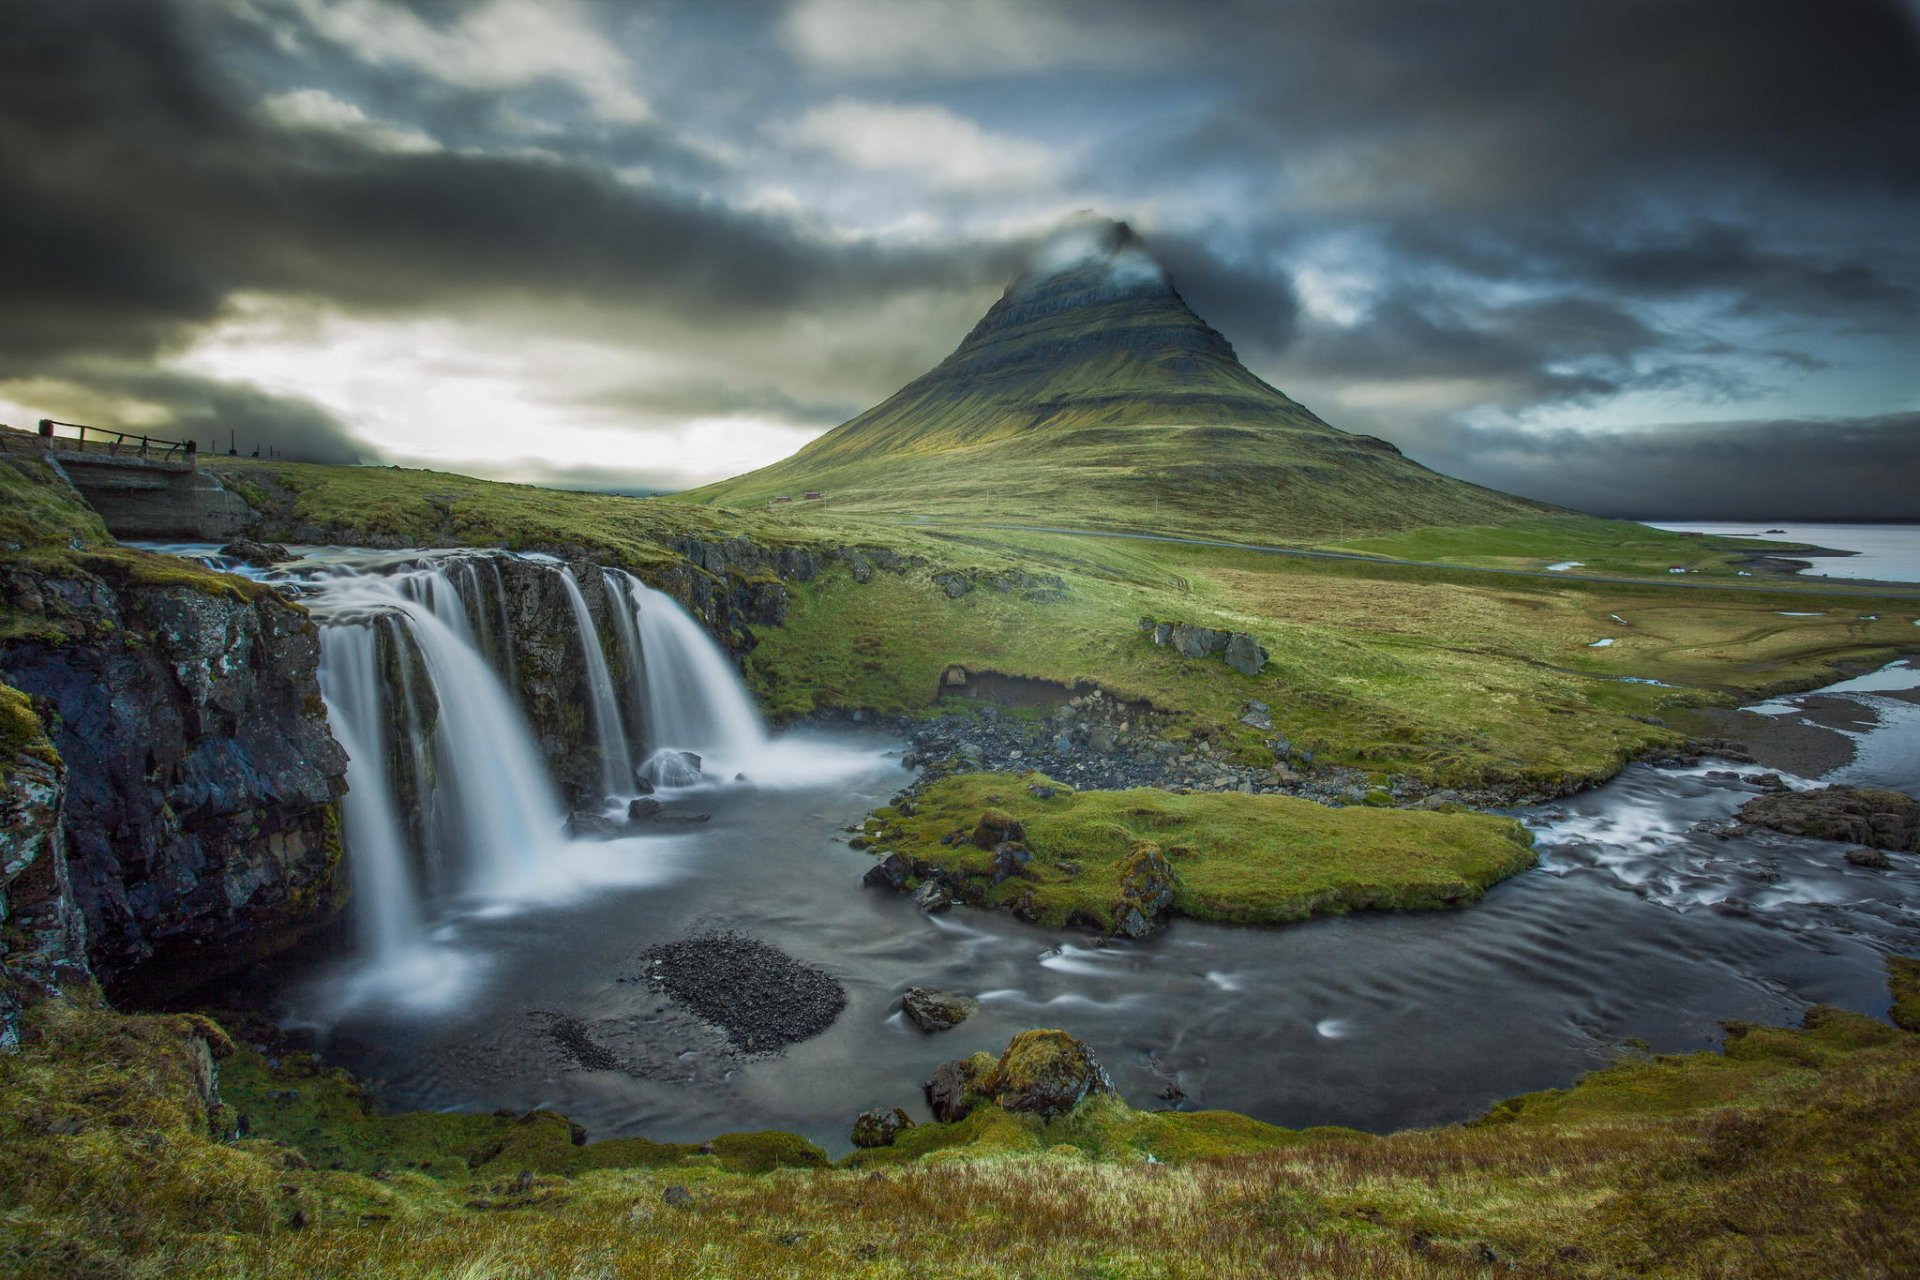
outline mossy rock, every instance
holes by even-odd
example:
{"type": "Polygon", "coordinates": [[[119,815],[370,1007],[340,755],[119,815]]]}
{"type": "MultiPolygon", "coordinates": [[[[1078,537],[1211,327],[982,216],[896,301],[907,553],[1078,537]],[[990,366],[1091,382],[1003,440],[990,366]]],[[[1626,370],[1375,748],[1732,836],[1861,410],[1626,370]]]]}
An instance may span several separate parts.
{"type": "Polygon", "coordinates": [[[1113,1084],[1090,1047],[1062,1030],[1047,1029],[1026,1031],[1014,1038],[983,1085],[983,1092],[991,1096],[996,1106],[1012,1112],[1051,1116],[1063,1114],[1090,1096],[1114,1094],[1113,1084]]]}
{"type": "Polygon", "coordinates": [[[1000,809],[988,809],[981,813],[970,838],[971,842],[979,848],[992,849],[1002,843],[1023,841],[1026,833],[1021,822],[1012,815],[1000,809]]]}

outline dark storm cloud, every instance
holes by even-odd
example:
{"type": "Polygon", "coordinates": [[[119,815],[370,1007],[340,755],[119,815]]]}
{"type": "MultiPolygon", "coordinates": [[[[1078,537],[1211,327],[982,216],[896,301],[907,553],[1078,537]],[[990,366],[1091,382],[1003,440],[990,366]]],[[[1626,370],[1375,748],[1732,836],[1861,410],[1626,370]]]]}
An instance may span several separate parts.
{"type": "Polygon", "coordinates": [[[1334,145],[1394,162],[1396,169],[1372,175],[1381,185],[1487,208],[1519,200],[1557,207],[1655,174],[1690,181],[1722,182],[1730,173],[1790,188],[1842,184],[1850,197],[1869,189],[1908,193],[1920,186],[1920,156],[1909,143],[1920,120],[1920,48],[1911,11],[1895,0],[1816,5],[1797,0],[1627,0],[1591,5],[1540,4],[1535,0],[1480,0],[1471,4],[1402,0],[1327,0],[1279,7],[1249,4],[1207,6],[1197,20],[1214,24],[1206,46],[1214,56],[1264,71],[1218,115],[1167,155],[1191,159],[1225,148],[1295,161],[1288,148],[1334,145]]]}
{"type": "Polygon", "coordinates": [[[1595,514],[1648,519],[1916,519],[1920,512],[1920,412],[1860,419],[1757,421],[1654,427],[1622,433],[1528,432],[1509,430],[1440,430],[1414,455],[1427,464],[1497,488],[1595,514]]]}
{"type": "Polygon", "coordinates": [[[0,51],[0,168],[9,178],[0,208],[0,269],[9,301],[0,311],[0,377],[59,374],[68,355],[144,360],[178,344],[216,316],[235,292],[254,290],[314,297],[364,308],[422,309],[501,300],[613,306],[671,314],[680,324],[713,325],[785,310],[870,302],[898,288],[978,283],[983,263],[963,244],[950,253],[890,253],[814,239],[790,222],[618,181],[606,168],[554,157],[441,151],[382,152],[349,137],[276,128],[203,56],[201,31],[178,6],[143,0],[84,0],[15,12],[0,51]]]}
{"type": "Polygon", "coordinates": [[[167,405],[171,419],[166,430],[170,438],[197,440],[203,450],[221,454],[234,447],[244,454],[274,452],[296,460],[342,464],[364,461],[368,453],[332,415],[308,403],[250,388],[187,375],[140,372],[101,379],[101,388],[167,405]]]}

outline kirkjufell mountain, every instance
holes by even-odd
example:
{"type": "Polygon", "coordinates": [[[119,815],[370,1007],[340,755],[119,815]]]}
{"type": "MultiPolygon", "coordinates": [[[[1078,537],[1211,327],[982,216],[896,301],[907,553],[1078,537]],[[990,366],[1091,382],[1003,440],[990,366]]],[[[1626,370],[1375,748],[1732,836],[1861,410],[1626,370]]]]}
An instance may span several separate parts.
{"type": "Polygon", "coordinates": [[[1323,539],[1420,526],[1499,523],[1545,514],[1551,508],[1444,476],[1411,461],[1386,441],[1337,429],[1244,367],[1228,340],[1193,312],[1141,238],[1124,223],[1084,217],[1051,237],[949,357],[884,401],[771,466],[690,493],[695,500],[738,507],[819,492],[839,511],[1223,536],[1247,541],[1323,539]]]}

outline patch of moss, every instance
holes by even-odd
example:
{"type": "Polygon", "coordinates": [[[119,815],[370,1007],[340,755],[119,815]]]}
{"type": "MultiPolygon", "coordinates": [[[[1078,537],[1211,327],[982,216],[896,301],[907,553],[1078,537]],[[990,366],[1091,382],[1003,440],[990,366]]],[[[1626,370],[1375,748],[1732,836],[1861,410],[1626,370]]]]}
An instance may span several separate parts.
{"type": "Polygon", "coordinates": [[[0,772],[9,769],[11,761],[22,757],[35,759],[58,768],[61,759],[34,710],[30,699],[25,693],[5,684],[0,684],[0,772]]]}
{"type": "Polygon", "coordinates": [[[1036,773],[1023,776],[976,774],[941,779],[922,790],[910,817],[896,814],[884,826],[874,845],[941,868],[981,904],[1010,907],[1053,927],[1076,921],[1112,928],[1116,908],[1131,900],[1127,875],[1138,863],[1142,841],[1161,846],[1175,875],[1173,912],[1195,918],[1271,924],[1360,909],[1425,909],[1460,906],[1477,900],[1491,885],[1532,865],[1535,856],[1525,829],[1512,819],[1473,813],[1450,814],[1360,807],[1333,809],[1294,797],[1219,793],[1180,795],[1152,789],[1075,793],[1036,773]],[[982,826],[1001,832],[1009,821],[1018,825],[1033,859],[1017,874],[997,881],[992,851],[974,842],[982,826]],[[1033,798],[1030,787],[1041,783],[1056,788],[1049,799],[1033,798]]]}
{"type": "Polygon", "coordinates": [[[1894,957],[1888,960],[1889,987],[1892,998],[1890,1017],[1894,1024],[1908,1031],[1920,1033],[1920,958],[1894,957]]]}

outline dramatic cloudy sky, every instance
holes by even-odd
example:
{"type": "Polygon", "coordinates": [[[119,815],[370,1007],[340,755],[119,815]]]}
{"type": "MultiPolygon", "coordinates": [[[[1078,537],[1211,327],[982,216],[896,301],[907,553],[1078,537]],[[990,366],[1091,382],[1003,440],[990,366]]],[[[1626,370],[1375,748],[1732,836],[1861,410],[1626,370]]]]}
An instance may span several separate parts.
{"type": "Polygon", "coordinates": [[[1085,207],[1132,221],[1251,367],[1337,425],[1387,437],[1430,465],[1493,485],[1613,514],[1762,517],[1920,515],[1920,10],[1909,0],[1219,0],[1178,6],[1129,0],[631,0],[0,0],[0,421],[53,417],[268,444],[299,456],[408,462],[574,486],[674,488],[769,462],[880,398],[951,350],[1040,234],[1085,207]]]}

